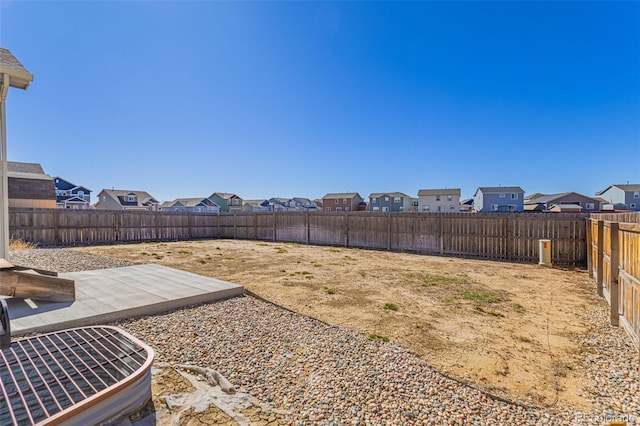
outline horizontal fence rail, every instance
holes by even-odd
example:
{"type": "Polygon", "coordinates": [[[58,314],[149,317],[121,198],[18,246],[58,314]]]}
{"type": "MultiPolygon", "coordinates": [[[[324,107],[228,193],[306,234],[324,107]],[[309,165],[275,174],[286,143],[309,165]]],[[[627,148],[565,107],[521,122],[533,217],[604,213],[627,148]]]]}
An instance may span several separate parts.
{"type": "Polygon", "coordinates": [[[329,212],[233,213],[212,214],[207,213],[80,210],[31,209],[10,209],[10,237],[45,246],[66,246],[221,238],[292,242],[317,245],[335,245],[359,248],[456,256],[531,263],[539,260],[539,239],[549,239],[552,243],[552,263],[560,265],[587,266],[587,233],[585,222],[586,214],[506,213],[471,214],[467,213],[369,213],[363,212],[333,213],[329,212]]]}
{"type": "Polygon", "coordinates": [[[606,299],[610,308],[610,321],[612,325],[622,325],[638,349],[640,358],[640,213],[624,213],[620,214],[592,214],[587,222],[588,259],[588,268],[590,277],[596,280],[598,294],[606,299]]]}

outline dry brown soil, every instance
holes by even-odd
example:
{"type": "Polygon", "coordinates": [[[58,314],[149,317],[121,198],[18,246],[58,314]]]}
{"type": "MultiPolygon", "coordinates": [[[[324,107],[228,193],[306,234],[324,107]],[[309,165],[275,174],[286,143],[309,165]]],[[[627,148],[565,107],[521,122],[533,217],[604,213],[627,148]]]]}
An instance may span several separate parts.
{"type": "Polygon", "coordinates": [[[536,265],[520,264],[294,244],[231,240],[209,240],[205,241],[142,244],[84,248],[79,250],[141,263],[156,263],[240,284],[266,299],[299,313],[317,318],[329,323],[361,331],[371,338],[384,338],[404,345],[438,370],[492,393],[518,402],[549,406],[559,403],[586,409],[591,404],[579,394],[587,379],[581,364],[581,348],[574,338],[590,331],[583,318],[591,307],[602,302],[595,296],[586,271],[543,267],[536,265]]]}

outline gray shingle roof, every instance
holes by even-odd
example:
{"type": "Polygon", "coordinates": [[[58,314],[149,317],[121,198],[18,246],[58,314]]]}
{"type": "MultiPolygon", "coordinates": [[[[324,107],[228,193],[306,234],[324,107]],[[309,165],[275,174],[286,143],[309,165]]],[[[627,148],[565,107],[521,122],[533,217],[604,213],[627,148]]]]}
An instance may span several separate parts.
{"type": "Polygon", "coordinates": [[[460,188],[450,188],[448,189],[422,189],[418,191],[418,196],[439,195],[457,195],[459,196],[461,192],[460,188]]]}
{"type": "Polygon", "coordinates": [[[508,187],[479,187],[478,190],[483,191],[481,192],[485,194],[494,193],[524,193],[525,191],[521,188],[517,186],[510,186],[508,187]]]}
{"type": "Polygon", "coordinates": [[[15,162],[7,161],[7,176],[14,178],[34,179],[43,180],[53,180],[53,178],[45,173],[41,165],[37,163],[31,163],[15,162]]]}
{"type": "Polygon", "coordinates": [[[406,194],[398,192],[390,192],[386,193],[371,193],[368,198],[379,198],[385,196],[395,197],[406,198],[412,198],[406,194]]]}
{"type": "Polygon", "coordinates": [[[33,80],[33,76],[28,71],[15,57],[8,49],[0,47],[0,73],[6,73],[11,76],[10,85],[24,89],[29,85],[29,82],[33,80]]]}
{"type": "Polygon", "coordinates": [[[356,196],[361,196],[357,193],[327,193],[326,195],[321,198],[326,199],[341,199],[346,198],[348,199],[353,198],[356,196]]]}

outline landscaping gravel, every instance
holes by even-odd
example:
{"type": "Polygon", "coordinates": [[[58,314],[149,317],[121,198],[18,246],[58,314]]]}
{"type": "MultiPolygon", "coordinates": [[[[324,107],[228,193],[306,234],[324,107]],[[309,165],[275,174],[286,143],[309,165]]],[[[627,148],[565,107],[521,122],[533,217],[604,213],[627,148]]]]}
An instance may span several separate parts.
{"type": "MultiPolygon", "coordinates": [[[[585,320],[591,325],[592,333],[579,337],[579,342],[585,347],[583,373],[594,385],[584,390],[584,396],[594,404],[594,410],[585,414],[570,407],[526,407],[496,399],[487,394],[442,375],[400,345],[376,340],[372,341],[364,334],[323,323],[251,297],[241,297],[220,302],[188,307],[163,314],[120,321],[116,324],[151,345],[156,351],[156,362],[192,364],[215,369],[227,378],[239,391],[252,395],[267,408],[265,417],[273,420],[274,424],[318,425],[410,425],[414,424],[461,425],[599,425],[614,421],[625,421],[629,424],[640,424],[640,381],[637,349],[622,329],[608,325],[608,312],[604,306],[585,313],[585,320]]],[[[128,262],[63,249],[40,249],[11,252],[12,263],[61,272],[123,266],[128,262]]]]}

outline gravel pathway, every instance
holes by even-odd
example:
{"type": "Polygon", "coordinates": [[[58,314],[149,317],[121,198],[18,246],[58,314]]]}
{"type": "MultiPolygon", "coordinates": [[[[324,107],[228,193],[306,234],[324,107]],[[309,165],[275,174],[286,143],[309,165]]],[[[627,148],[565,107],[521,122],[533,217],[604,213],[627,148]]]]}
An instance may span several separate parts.
{"type": "MultiPolygon", "coordinates": [[[[305,317],[251,297],[241,297],[217,303],[193,306],[163,314],[121,321],[116,324],[151,345],[156,351],[158,362],[194,364],[218,370],[242,392],[252,395],[271,409],[267,417],[274,419],[275,424],[326,425],[366,424],[377,425],[415,424],[458,425],[601,425],[613,421],[625,421],[629,424],[640,424],[640,381],[637,352],[622,329],[609,326],[606,309],[596,309],[585,314],[585,319],[592,327],[593,332],[579,339],[586,348],[584,355],[585,374],[595,385],[583,391],[596,407],[591,413],[581,413],[569,407],[558,406],[551,408],[524,407],[494,399],[479,391],[454,381],[439,373],[400,345],[368,340],[366,335],[305,317]]],[[[40,249],[11,252],[11,261],[16,264],[60,271],[84,270],[127,265],[127,262],[63,249],[40,249]]]]}

